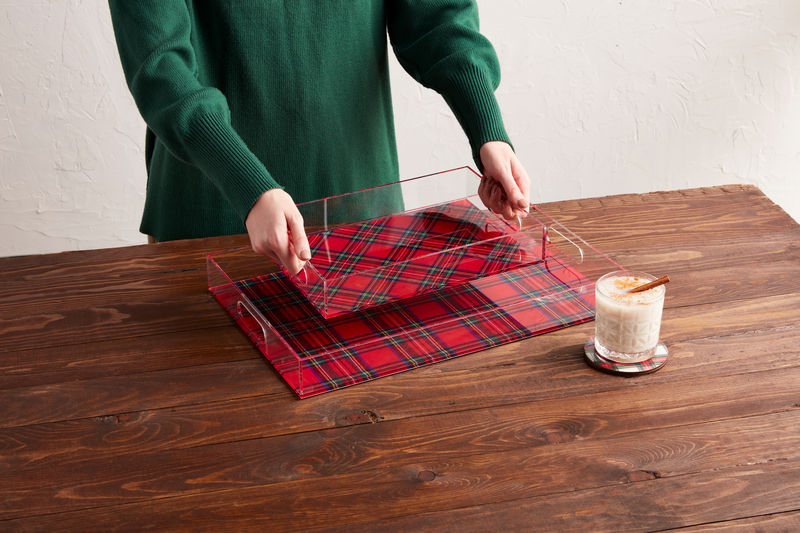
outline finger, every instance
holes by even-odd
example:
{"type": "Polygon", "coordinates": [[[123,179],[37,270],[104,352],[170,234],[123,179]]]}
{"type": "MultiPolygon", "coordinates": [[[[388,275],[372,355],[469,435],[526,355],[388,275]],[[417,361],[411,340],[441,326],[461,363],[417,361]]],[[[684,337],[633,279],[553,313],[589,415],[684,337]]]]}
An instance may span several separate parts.
{"type": "Polygon", "coordinates": [[[257,254],[268,257],[277,264],[284,267],[294,275],[303,267],[297,265],[300,263],[293,252],[291,254],[279,253],[279,250],[284,250],[290,246],[288,234],[283,239],[279,233],[271,237],[263,239],[263,241],[255,243],[252,247],[257,254]],[[291,261],[294,256],[294,262],[291,261]]]}
{"type": "Polygon", "coordinates": [[[514,201],[510,200],[505,192],[504,192],[501,198],[503,205],[503,213],[507,213],[511,212],[513,214],[513,218],[519,217],[520,218],[524,218],[528,216],[530,208],[530,203],[526,200],[519,201],[521,200],[514,201]]]}
{"type": "Polygon", "coordinates": [[[487,186],[488,192],[488,198],[490,207],[492,211],[496,213],[500,213],[501,209],[501,191],[499,187],[495,181],[488,178],[489,182],[487,186]]]}
{"type": "Polygon", "coordinates": [[[284,265],[292,274],[297,274],[311,257],[309,243],[304,229],[302,216],[297,212],[286,215],[286,220],[288,231],[287,245],[285,249],[286,255],[284,265]]]}
{"type": "Polygon", "coordinates": [[[302,268],[303,264],[292,249],[290,238],[286,226],[274,228],[266,240],[266,246],[264,246],[264,254],[274,258],[288,271],[292,274],[297,274],[302,268]]]}
{"type": "Polygon", "coordinates": [[[505,198],[505,192],[499,183],[495,182],[494,189],[492,197],[493,199],[494,211],[505,219],[509,220],[516,217],[509,203],[505,198]]]}
{"type": "Polygon", "coordinates": [[[493,172],[492,177],[500,183],[504,189],[506,198],[504,199],[515,212],[526,211],[529,209],[529,197],[530,181],[524,169],[514,154],[512,153],[509,160],[501,164],[497,165],[493,172]]]}
{"type": "Polygon", "coordinates": [[[494,195],[495,203],[497,207],[495,211],[497,213],[507,220],[517,218],[514,210],[507,198],[506,193],[503,188],[499,183],[495,182],[495,190],[494,195]]]}
{"type": "Polygon", "coordinates": [[[509,170],[496,178],[501,184],[506,194],[506,201],[509,207],[515,209],[527,209],[529,204],[510,172],[510,168],[509,170]]]}
{"type": "Polygon", "coordinates": [[[274,250],[278,256],[279,263],[289,272],[294,275],[298,274],[303,268],[305,262],[301,261],[290,247],[288,237],[284,246],[279,249],[274,250]]]}
{"type": "Polygon", "coordinates": [[[488,181],[486,177],[482,176],[479,183],[478,190],[478,195],[485,205],[487,201],[487,183],[488,181]]]}
{"type": "Polygon", "coordinates": [[[503,217],[507,220],[516,220],[517,216],[514,210],[511,206],[507,201],[502,201],[501,213],[503,217]]]}
{"type": "Polygon", "coordinates": [[[514,180],[517,184],[524,199],[525,200],[524,205],[518,204],[521,209],[525,209],[526,215],[530,208],[530,191],[531,181],[527,173],[522,165],[515,156],[512,161],[512,173],[514,180]]]}
{"type": "Polygon", "coordinates": [[[273,255],[277,256],[279,263],[288,268],[287,262],[295,255],[289,250],[289,239],[288,232],[279,230],[268,239],[268,248],[273,255]]]}
{"type": "Polygon", "coordinates": [[[302,261],[309,261],[311,257],[310,247],[308,239],[306,235],[302,218],[298,212],[297,219],[286,220],[289,226],[289,231],[293,247],[296,254],[302,261]]]}
{"type": "Polygon", "coordinates": [[[478,193],[481,200],[484,204],[492,213],[496,207],[493,203],[492,195],[494,190],[493,185],[496,182],[487,176],[482,176],[478,189],[478,193]]]}

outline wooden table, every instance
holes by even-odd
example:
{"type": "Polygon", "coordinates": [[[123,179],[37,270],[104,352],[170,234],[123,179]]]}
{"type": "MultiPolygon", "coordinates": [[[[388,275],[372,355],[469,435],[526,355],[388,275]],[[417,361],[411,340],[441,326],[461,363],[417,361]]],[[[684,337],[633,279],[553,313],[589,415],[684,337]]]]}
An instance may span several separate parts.
{"type": "Polygon", "coordinates": [[[667,366],[652,375],[628,378],[603,374],[586,365],[582,346],[594,327],[589,323],[309,399],[298,400],[207,290],[204,253],[247,243],[241,236],[0,260],[0,531],[409,531],[664,531],[800,531],[800,226],[754,187],[729,186],[641,195],[629,195],[542,205],[544,210],[623,266],[671,277],[661,333],[671,352],[667,366]]]}

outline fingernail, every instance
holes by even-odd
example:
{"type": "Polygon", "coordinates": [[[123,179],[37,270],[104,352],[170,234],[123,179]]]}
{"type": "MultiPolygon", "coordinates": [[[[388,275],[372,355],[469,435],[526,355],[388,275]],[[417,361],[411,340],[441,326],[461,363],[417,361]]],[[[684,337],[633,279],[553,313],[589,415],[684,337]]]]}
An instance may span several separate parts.
{"type": "Polygon", "coordinates": [[[300,251],[299,256],[301,260],[305,261],[309,261],[311,258],[310,252],[308,249],[304,249],[300,251]]]}
{"type": "Polygon", "coordinates": [[[524,199],[519,199],[518,202],[518,206],[523,209],[528,209],[529,205],[527,201],[524,199]]]}

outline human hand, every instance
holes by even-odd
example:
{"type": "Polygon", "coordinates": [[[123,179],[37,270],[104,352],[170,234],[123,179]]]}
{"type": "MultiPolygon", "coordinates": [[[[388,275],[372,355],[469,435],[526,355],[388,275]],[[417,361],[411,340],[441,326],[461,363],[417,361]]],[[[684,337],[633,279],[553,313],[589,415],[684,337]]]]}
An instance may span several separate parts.
{"type": "Polygon", "coordinates": [[[283,266],[293,274],[297,274],[311,257],[309,245],[304,229],[303,218],[289,194],[282,190],[276,188],[266,192],[259,198],[251,209],[245,221],[252,248],[258,254],[268,256],[283,266]]]}
{"type": "Polygon", "coordinates": [[[519,217],[523,218],[527,216],[530,206],[530,180],[528,176],[510,145],[501,141],[491,141],[484,144],[480,149],[479,155],[483,167],[483,175],[478,191],[480,198],[489,209],[509,220],[519,217]]]}

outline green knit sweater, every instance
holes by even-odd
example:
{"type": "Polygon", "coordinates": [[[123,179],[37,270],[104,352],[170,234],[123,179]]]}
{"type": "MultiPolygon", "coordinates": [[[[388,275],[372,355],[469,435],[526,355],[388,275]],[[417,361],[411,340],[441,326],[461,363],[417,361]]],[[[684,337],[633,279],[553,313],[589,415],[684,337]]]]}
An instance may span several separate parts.
{"type": "Polygon", "coordinates": [[[396,181],[398,172],[387,58],[387,35],[402,66],[420,83],[441,93],[466,132],[475,156],[483,142],[507,139],[494,93],[499,81],[499,66],[492,45],[479,33],[477,8],[473,0],[109,0],[117,43],[127,82],[147,126],[146,153],[148,183],[141,231],[161,241],[245,232],[244,221],[256,200],[267,190],[281,186],[299,203],[396,181]]]}

